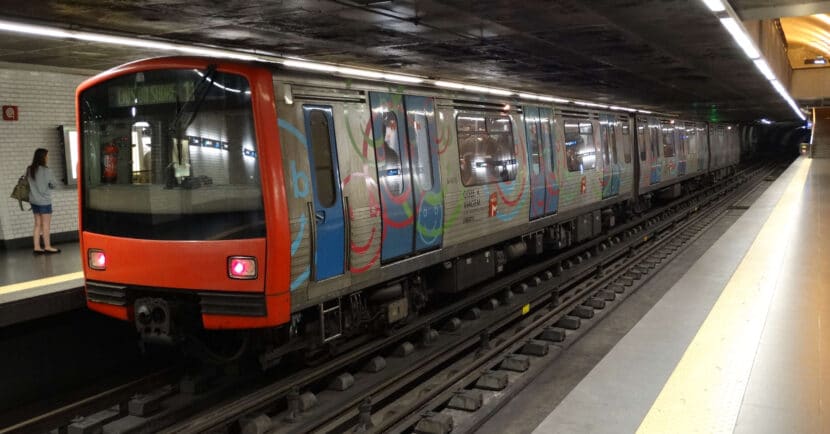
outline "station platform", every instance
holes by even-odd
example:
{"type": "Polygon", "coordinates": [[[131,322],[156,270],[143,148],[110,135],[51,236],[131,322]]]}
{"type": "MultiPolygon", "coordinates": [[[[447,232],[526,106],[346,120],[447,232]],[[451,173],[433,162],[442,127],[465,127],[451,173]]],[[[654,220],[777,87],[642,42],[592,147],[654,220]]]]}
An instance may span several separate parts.
{"type": "MultiPolygon", "coordinates": [[[[610,350],[558,403],[550,404],[543,389],[523,391],[533,397],[537,412],[550,405],[549,414],[533,429],[504,429],[500,432],[569,433],[830,433],[830,268],[824,256],[830,236],[830,159],[798,159],[779,177],[610,350]]],[[[504,415],[514,420],[524,415],[504,415]]]]}
{"type": "Polygon", "coordinates": [[[83,279],[80,251],[78,242],[55,245],[61,249],[61,254],[33,255],[30,248],[0,251],[0,327],[11,325],[84,307],[83,279]]]}

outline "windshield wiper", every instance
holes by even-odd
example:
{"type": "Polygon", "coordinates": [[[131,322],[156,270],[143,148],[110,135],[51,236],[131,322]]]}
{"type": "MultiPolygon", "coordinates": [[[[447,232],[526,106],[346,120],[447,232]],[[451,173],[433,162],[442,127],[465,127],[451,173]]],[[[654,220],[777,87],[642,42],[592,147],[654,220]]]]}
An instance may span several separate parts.
{"type": "Polygon", "coordinates": [[[170,133],[178,137],[177,133],[179,129],[186,129],[192,123],[199,111],[201,105],[204,101],[210,88],[213,83],[213,79],[217,69],[217,65],[209,65],[205,73],[200,81],[188,97],[185,103],[178,110],[171,124],[170,133]],[[187,121],[182,124],[182,116],[192,103],[193,109],[187,121]]]}

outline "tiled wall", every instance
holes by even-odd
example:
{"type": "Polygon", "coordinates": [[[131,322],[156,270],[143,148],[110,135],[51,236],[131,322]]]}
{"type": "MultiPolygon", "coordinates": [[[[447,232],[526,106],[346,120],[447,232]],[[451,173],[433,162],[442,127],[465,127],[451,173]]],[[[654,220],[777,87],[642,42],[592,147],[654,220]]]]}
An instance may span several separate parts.
{"type": "Polygon", "coordinates": [[[9,65],[0,65],[0,105],[13,105],[19,107],[18,121],[0,121],[0,192],[3,196],[0,200],[0,247],[12,240],[31,237],[33,222],[32,212],[21,212],[17,202],[8,197],[18,178],[30,163],[35,149],[41,146],[49,150],[49,166],[58,185],[52,193],[53,207],[52,233],[71,233],[77,230],[77,194],[75,188],[67,186],[61,181],[65,176],[65,164],[57,127],[61,125],[75,125],[74,91],[84,79],[95,73],[59,72],[52,70],[43,70],[36,67],[9,65]]]}

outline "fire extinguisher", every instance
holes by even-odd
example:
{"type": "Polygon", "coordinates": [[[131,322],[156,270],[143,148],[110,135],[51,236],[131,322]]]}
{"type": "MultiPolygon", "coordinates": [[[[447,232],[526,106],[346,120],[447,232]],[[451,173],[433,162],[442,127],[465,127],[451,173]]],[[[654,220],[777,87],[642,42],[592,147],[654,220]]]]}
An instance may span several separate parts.
{"type": "Polygon", "coordinates": [[[118,148],[113,143],[109,143],[103,147],[103,167],[102,182],[115,182],[117,178],[117,162],[118,148]]]}

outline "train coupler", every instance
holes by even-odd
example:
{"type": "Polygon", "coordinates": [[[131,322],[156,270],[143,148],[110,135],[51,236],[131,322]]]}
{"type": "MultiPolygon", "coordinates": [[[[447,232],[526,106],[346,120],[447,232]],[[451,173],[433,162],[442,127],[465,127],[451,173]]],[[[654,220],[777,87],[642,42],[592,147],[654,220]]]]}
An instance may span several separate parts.
{"type": "Polygon", "coordinates": [[[175,308],[167,300],[160,298],[140,298],[135,301],[135,324],[142,341],[160,344],[172,345],[180,341],[182,337],[176,334],[174,325],[172,320],[175,308]]]}

